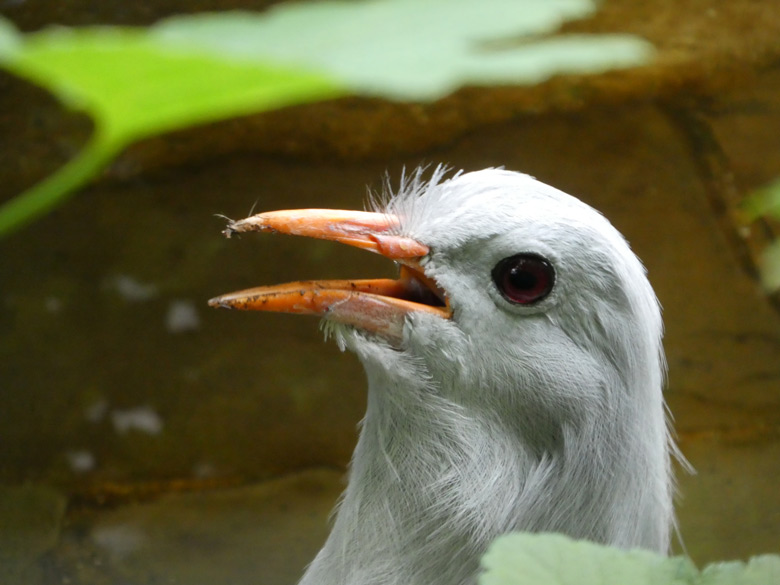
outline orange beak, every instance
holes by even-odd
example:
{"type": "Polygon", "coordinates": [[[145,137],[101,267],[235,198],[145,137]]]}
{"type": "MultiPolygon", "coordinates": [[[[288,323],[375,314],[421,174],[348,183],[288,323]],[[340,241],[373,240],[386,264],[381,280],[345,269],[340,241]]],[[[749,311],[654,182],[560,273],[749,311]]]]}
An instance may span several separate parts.
{"type": "Polygon", "coordinates": [[[209,305],[213,307],[320,315],[396,341],[401,339],[404,320],[407,315],[414,312],[427,312],[448,320],[452,313],[444,293],[423,271],[419,260],[430,252],[427,246],[413,239],[394,233],[400,223],[397,217],[380,213],[318,209],[304,209],[267,212],[230,223],[223,232],[227,238],[236,232],[263,231],[304,236],[335,241],[376,252],[402,265],[398,280],[382,279],[304,281],[272,286],[264,286],[226,294],[209,300],[209,305]]]}

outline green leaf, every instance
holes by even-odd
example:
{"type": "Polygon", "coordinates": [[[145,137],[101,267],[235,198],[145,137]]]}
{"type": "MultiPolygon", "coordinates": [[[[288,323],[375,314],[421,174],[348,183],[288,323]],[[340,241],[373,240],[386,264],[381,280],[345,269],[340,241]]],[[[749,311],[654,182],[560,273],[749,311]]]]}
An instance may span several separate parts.
{"type": "Polygon", "coordinates": [[[748,220],[752,221],[764,216],[771,216],[780,218],[780,178],[779,178],[752,193],[741,205],[742,210],[746,213],[748,220]]]}
{"type": "Polygon", "coordinates": [[[466,84],[534,84],[558,73],[588,73],[645,63],[653,54],[649,43],[627,35],[573,35],[545,38],[565,21],[593,14],[596,6],[592,0],[430,0],[371,0],[362,2],[327,1],[280,4],[263,13],[232,12],[171,18],[147,29],[104,27],[78,29],[54,28],[21,37],[7,22],[0,29],[0,55],[7,68],[49,89],[72,107],[90,112],[105,134],[120,143],[192,124],[340,95],[348,92],[378,95],[394,99],[435,100],[466,84]]]}
{"type": "Polygon", "coordinates": [[[370,0],[361,2],[332,1],[283,3],[261,14],[230,13],[172,18],[155,26],[152,33],[156,38],[186,45],[196,39],[199,45],[246,60],[260,55],[275,62],[308,67],[331,75],[356,93],[376,95],[391,99],[423,101],[440,99],[463,85],[523,85],[537,83],[559,73],[590,73],[646,63],[654,54],[650,43],[628,35],[569,35],[544,39],[566,21],[582,18],[596,11],[596,3],[591,0],[452,0],[370,0]]]}
{"type": "Polygon", "coordinates": [[[0,61],[11,58],[18,49],[21,43],[21,36],[16,29],[11,23],[0,17],[0,61]]]}
{"type": "Polygon", "coordinates": [[[207,52],[192,45],[187,48],[156,42],[154,37],[140,29],[99,28],[50,30],[30,35],[10,66],[19,74],[50,89],[72,107],[90,112],[103,133],[114,141],[125,144],[141,137],[211,120],[326,98],[345,93],[345,89],[328,76],[301,67],[283,66],[259,58],[253,61],[239,60],[217,53],[207,52]]]}
{"type": "Polygon", "coordinates": [[[652,552],[641,550],[626,551],[585,541],[576,541],[562,535],[514,533],[496,539],[481,561],[485,571],[478,581],[480,585],[690,585],[697,573],[694,566],[686,559],[680,557],[668,558],[652,552]]]}
{"type": "Polygon", "coordinates": [[[54,174],[41,181],[23,193],[0,206],[0,235],[8,234],[28,223],[55,207],[102,169],[116,155],[116,145],[105,141],[102,134],[96,134],[75,158],[69,161],[54,174]]]}
{"type": "Polygon", "coordinates": [[[577,541],[558,534],[513,533],[497,538],[482,559],[483,573],[478,580],[480,585],[733,585],[767,585],[780,582],[780,555],[765,555],[752,558],[747,563],[731,562],[711,564],[700,573],[688,559],[681,557],[666,557],[649,551],[639,550],[628,551],[584,541],[577,541]]]}
{"type": "Polygon", "coordinates": [[[423,101],[441,98],[464,85],[516,85],[537,83],[559,73],[590,73],[645,63],[653,54],[651,44],[628,35],[570,35],[549,37],[563,22],[593,14],[597,4],[591,0],[380,0],[353,1],[324,0],[278,4],[263,13],[225,13],[171,18],[147,29],[114,27],[72,29],[57,27],[23,36],[0,17],[0,66],[50,90],[69,106],[86,112],[95,120],[96,132],[88,151],[50,178],[0,207],[0,235],[6,234],[48,210],[89,179],[118,152],[134,140],[191,125],[353,93],[376,95],[391,99],[423,101]]]}
{"type": "Polygon", "coordinates": [[[54,29],[24,36],[18,34],[9,23],[0,18],[0,64],[17,74],[47,88],[72,108],[87,111],[95,121],[95,135],[83,152],[53,175],[0,207],[0,235],[8,234],[51,209],[92,178],[123,148],[137,139],[190,125],[342,95],[347,91],[327,76],[300,68],[279,66],[258,60],[250,62],[207,52],[193,45],[187,49],[158,42],[141,29],[106,28],[86,29],[54,29]]]}
{"type": "Polygon", "coordinates": [[[716,563],[708,566],[702,571],[700,580],[696,581],[696,585],[765,585],[780,583],[780,555],[761,555],[750,559],[747,563],[737,562],[716,563]]]}
{"type": "Polygon", "coordinates": [[[759,263],[759,270],[761,282],[764,290],[770,293],[780,290],[780,241],[775,241],[762,251],[759,263]]]}

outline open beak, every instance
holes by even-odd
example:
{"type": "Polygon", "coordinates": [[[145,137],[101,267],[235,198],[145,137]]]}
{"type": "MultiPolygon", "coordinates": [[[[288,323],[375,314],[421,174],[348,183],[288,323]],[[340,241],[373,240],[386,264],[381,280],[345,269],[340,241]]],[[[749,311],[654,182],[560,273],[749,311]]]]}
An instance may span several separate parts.
{"type": "Polygon", "coordinates": [[[263,286],[225,294],[209,300],[209,306],[237,309],[320,315],[337,322],[347,324],[394,341],[401,340],[405,317],[412,312],[428,312],[448,320],[452,313],[444,293],[424,272],[419,260],[430,252],[427,246],[413,239],[394,233],[400,224],[397,217],[381,213],[319,209],[302,209],[266,212],[237,221],[231,221],[223,232],[225,236],[252,231],[263,231],[303,236],[336,241],[378,253],[401,264],[399,279],[375,279],[302,281],[272,286],[263,286]]]}

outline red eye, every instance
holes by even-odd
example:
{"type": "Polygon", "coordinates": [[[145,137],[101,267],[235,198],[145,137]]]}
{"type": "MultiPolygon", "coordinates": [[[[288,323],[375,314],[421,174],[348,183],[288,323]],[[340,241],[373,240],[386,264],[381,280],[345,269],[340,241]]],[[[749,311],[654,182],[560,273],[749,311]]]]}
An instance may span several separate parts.
{"type": "Polygon", "coordinates": [[[552,264],[542,257],[534,254],[519,254],[500,261],[492,271],[492,277],[499,290],[506,299],[513,303],[526,305],[540,301],[550,293],[553,287],[555,279],[555,274],[552,264]]]}

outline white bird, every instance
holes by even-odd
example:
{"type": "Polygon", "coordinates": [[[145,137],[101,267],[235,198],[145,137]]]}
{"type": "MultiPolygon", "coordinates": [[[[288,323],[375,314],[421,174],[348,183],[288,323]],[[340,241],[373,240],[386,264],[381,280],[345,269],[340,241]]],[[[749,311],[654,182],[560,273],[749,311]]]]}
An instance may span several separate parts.
{"type": "Polygon", "coordinates": [[[480,558],[493,538],[509,531],[555,532],[625,548],[641,547],[666,554],[673,524],[671,458],[676,451],[667,426],[662,390],[665,375],[660,308],[641,264],[619,232],[597,211],[575,198],[523,174],[497,169],[457,174],[448,180],[439,168],[427,183],[418,171],[375,212],[299,210],[264,213],[230,224],[225,232],[272,231],[336,240],[378,252],[401,264],[399,280],[313,281],[239,291],[210,300],[211,306],[320,314],[337,343],[357,353],[368,377],[368,405],[343,496],[329,537],[299,585],[474,585],[478,579],[480,558]]]}

